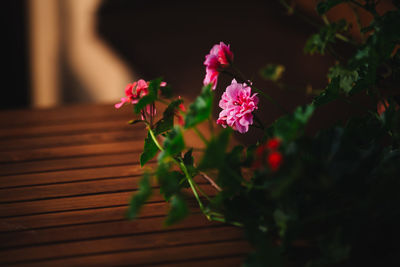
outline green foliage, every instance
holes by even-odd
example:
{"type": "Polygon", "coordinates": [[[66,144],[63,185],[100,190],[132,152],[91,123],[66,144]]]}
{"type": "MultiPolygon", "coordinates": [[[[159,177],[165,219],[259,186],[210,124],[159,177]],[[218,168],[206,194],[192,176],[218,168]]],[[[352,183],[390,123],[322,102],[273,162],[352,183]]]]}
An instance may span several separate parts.
{"type": "Polygon", "coordinates": [[[142,153],[140,157],[140,162],[141,166],[143,166],[157,154],[158,150],[159,150],[157,146],[154,142],[149,132],[144,142],[144,148],[142,153]]]}
{"type": "Polygon", "coordinates": [[[128,210],[127,217],[132,220],[133,219],[137,217],[139,213],[141,208],[149,198],[151,196],[152,190],[150,180],[150,174],[145,172],[139,184],[139,191],[131,198],[130,205],[128,210]]]}
{"type": "Polygon", "coordinates": [[[330,68],[328,75],[329,78],[333,79],[337,78],[339,82],[339,88],[347,94],[351,91],[359,77],[357,70],[354,70],[348,69],[339,65],[335,65],[334,67],[330,68]]]}
{"type": "Polygon", "coordinates": [[[284,70],[285,72],[285,68],[283,65],[273,64],[269,64],[260,70],[260,74],[264,79],[273,81],[277,81],[282,77],[284,70]]]}
{"type": "Polygon", "coordinates": [[[179,194],[182,186],[183,185],[182,180],[186,177],[181,172],[175,171],[170,171],[170,164],[164,162],[159,164],[157,169],[156,174],[160,187],[160,191],[161,193],[164,197],[166,201],[169,201],[172,196],[176,194],[179,194]]]}
{"type": "Polygon", "coordinates": [[[189,109],[186,115],[185,122],[185,128],[190,128],[206,120],[211,116],[212,110],[213,95],[210,83],[209,85],[203,87],[202,90],[201,95],[197,97],[193,103],[189,106],[189,109]]]}
{"type": "Polygon", "coordinates": [[[139,114],[144,107],[155,102],[157,100],[158,96],[158,91],[160,87],[161,81],[162,83],[162,79],[160,76],[160,78],[150,81],[148,88],[148,94],[140,99],[138,103],[134,106],[134,112],[137,114],[139,114]]]}
{"type": "Polygon", "coordinates": [[[173,157],[179,154],[185,147],[185,145],[181,129],[180,127],[174,127],[168,134],[165,139],[163,144],[164,150],[160,153],[158,158],[159,162],[161,162],[166,159],[166,158],[171,156],[173,157]]]}
{"type": "Polygon", "coordinates": [[[154,132],[156,136],[157,135],[163,133],[172,129],[174,125],[174,116],[178,109],[179,105],[183,103],[183,100],[179,99],[172,101],[165,110],[163,114],[163,117],[156,123],[154,128],[155,128],[154,132]]]}
{"type": "Polygon", "coordinates": [[[347,25],[345,21],[344,20],[340,20],[340,21],[336,23],[332,23],[321,28],[320,32],[317,34],[312,35],[307,41],[305,45],[304,50],[305,53],[314,54],[314,53],[325,54],[325,51],[329,45],[335,42],[335,38],[337,32],[343,31],[347,29],[347,25]]]}
{"type": "Polygon", "coordinates": [[[216,168],[220,167],[220,166],[224,160],[225,156],[225,152],[227,147],[231,131],[229,128],[225,128],[227,129],[222,130],[220,134],[218,136],[211,140],[207,146],[206,150],[198,168],[203,170],[208,169],[216,168]]]}
{"type": "Polygon", "coordinates": [[[165,225],[168,226],[176,223],[180,221],[185,218],[188,214],[188,209],[187,205],[185,201],[181,195],[173,195],[170,200],[170,208],[169,212],[165,221],[165,225]]]}
{"type": "Polygon", "coordinates": [[[305,127],[308,121],[311,117],[313,113],[314,109],[314,105],[308,105],[303,107],[299,107],[291,114],[286,115],[280,118],[276,121],[274,123],[268,130],[271,133],[270,136],[278,137],[287,142],[293,141],[296,138],[302,135],[305,127]]]}

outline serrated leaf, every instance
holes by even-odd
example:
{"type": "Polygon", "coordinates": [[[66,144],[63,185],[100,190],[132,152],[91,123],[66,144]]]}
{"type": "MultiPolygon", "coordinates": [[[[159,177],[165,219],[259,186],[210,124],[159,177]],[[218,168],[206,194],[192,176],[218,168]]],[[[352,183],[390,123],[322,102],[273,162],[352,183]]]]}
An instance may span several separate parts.
{"type": "Polygon", "coordinates": [[[170,200],[170,209],[166,219],[164,223],[165,223],[166,226],[169,226],[178,222],[182,220],[187,216],[189,211],[186,203],[182,196],[178,195],[173,195],[170,200]]]}
{"type": "Polygon", "coordinates": [[[357,70],[347,68],[340,65],[335,65],[334,67],[330,68],[329,72],[328,77],[332,79],[337,78],[339,79],[339,87],[345,92],[343,93],[349,94],[355,85],[359,78],[359,75],[357,70]]]}
{"type": "Polygon", "coordinates": [[[163,114],[163,117],[155,124],[154,131],[155,135],[158,135],[167,131],[171,130],[173,127],[174,117],[176,110],[179,106],[179,105],[183,103],[183,100],[179,99],[178,99],[171,102],[166,109],[163,114]]]}
{"type": "Polygon", "coordinates": [[[169,156],[174,156],[181,152],[185,147],[185,145],[182,132],[180,128],[178,127],[174,127],[168,134],[165,139],[163,144],[164,148],[164,150],[160,153],[158,158],[159,162],[163,161],[165,159],[169,156]]]}
{"type": "Polygon", "coordinates": [[[162,77],[158,78],[149,82],[148,90],[148,94],[140,99],[138,103],[134,106],[134,112],[137,114],[139,114],[143,108],[152,103],[157,99],[158,95],[158,91],[160,87],[161,81],[162,83],[162,77]]]}
{"type": "Polygon", "coordinates": [[[151,196],[152,190],[150,180],[150,174],[145,172],[142,178],[139,183],[139,191],[131,198],[130,205],[128,209],[127,216],[131,220],[137,217],[139,213],[141,208],[149,198],[151,196]]]}
{"type": "Polygon", "coordinates": [[[141,166],[143,166],[156,155],[159,150],[157,146],[154,142],[149,132],[146,139],[145,139],[143,152],[142,153],[140,157],[140,162],[141,166]]]}
{"type": "Polygon", "coordinates": [[[273,64],[269,64],[260,70],[260,74],[264,79],[273,81],[277,81],[281,78],[284,71],[285,71],[285,67],[283,65],[273,64]]]}
{"type": "Polygon", "coordinates": [[[201,95],[197,97],[195,101],[191,104],[185,118],[185,128],[189,128],[194,126],[206,120],[211,116],[212,110],[213,95],[212,93],[211,86],[210,84],[208,85],[203,87],[201,95]]]}
{"type": "Polygon", "coordinates": [[[203,170],[208,169],[217,168],[223,163],[225,156],[225,152],[227,148],[228,143],[231,132],[230,128],[225,128],[227,129],[222,130],[220,134],[215,138],[210,141],[206,148],[206,150],[202,159],[198,167],[198,168],[203,170]]]}

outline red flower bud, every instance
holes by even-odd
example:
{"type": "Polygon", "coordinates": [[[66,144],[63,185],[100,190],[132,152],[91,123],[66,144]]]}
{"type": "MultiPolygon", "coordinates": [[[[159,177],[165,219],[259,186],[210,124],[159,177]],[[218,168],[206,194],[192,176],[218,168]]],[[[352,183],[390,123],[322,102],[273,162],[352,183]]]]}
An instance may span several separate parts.
{"type": "Polygon", "coordinates": [[[267,148],[271,150],[277,150],[279,147],[281,143],[281,140],[280,139],[275,137],[276,138],[269,139],[266,145],[267,148]]]}
{"type": "Polygon", "coordinates": [[[283,158],[281,153],[277,151],[272,151],[268,156],[267,161],[271,170],[273,171],[277,171],[282,163],[283,158]]]}

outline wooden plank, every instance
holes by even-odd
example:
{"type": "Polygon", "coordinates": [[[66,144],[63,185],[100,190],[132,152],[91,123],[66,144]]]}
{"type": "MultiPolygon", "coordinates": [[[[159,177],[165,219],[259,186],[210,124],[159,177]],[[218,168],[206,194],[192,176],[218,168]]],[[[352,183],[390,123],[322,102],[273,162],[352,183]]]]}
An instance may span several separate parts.
{"type": "Polygon", "coordinates": [[[31,201],[44,199],[76,196],[97,193],[102,193],[132,190],[136,190],[141,176],[134,177],[114,178],[101,180],[97,180],[69,183],[64,183],[51,185],[37,186],[30,188],[29,187],[8,189],[0,191],[0,204],[24,201],[31,201]]]}
{"type": "Polygon", "coordinates": [[[82,122],[71,124],[52,125],[36,126],[31,126],[15,128],[0,129],[0,138],[7,139],[11,139],[25,137],[56,136],[59,135],[75,134],[80,133],[87,133],[104,132],[127,129],[130,128],[139,130],[143,130],[143,125],[129,125],[126,119],[122,118],[116,118],[110,121],[90,122],[82,122]]]}
{"type": "Polygon", "coordinates": [[[198,258],[184,261],[175,261],[171,263],[167,264],[162,264],[164,263],[154,265],[152,266],[163,267],[188,267],[186,266],[195,267],[202,267],[206,266],[210,267],[212,266],[223,267],[242,266],[242,264],[245,258],[246,254],[246,253],[240,254],[242,253],[236,253],[238,254],[220,256],[217,258],[198,258]]]}
{"type": "Polygon", "coordinates": [[[78,121],[83,122],[98,120],[98,121],[116,117],[126,117],[132,115],[132,109],[128,108],[129,107],[118,110],[114,108],[112,103],[108,104],[85,104],[65,106],[43,109],[27,109],[3,111],[0,112],[0,128],[24,127],[34,125],[68,124],[69,123],[78,121]]]}
{"type": "Polygon", "coordinates": [[[166,230],[161,232],[130,236],[105,238],[100,239],[65,243],[20,248],[0,251],[0,264],[20,263],[24,263],[35,260],[46,260],[94,254],[116,252],[130,250],[157,249],[164,247],[184,245],[188,244],[210,242],[209,243],[227,240],[238,240],[243,238],[241,230],[228,226],[222,224],[214,227],[181,229],[172,231],[167,228],[166,230]]]}
{"type": "MultiPolygon", "coordinates": [[[[50,199],[22,202],[9,203],[0,205],[0,218],[3,218],[17,216],[22,216],[46,213],[54,212],[78,210],[125,205],[127,204],[134,190],[129,189],[127,190],[120,190],[123,192],[117,192],[103,193],[88,195],[69,197],[50,199]]],[[[215,195],[215,189],[208,185],[204,185],[200,184],[199,187],[209,195],[215,195]]],[[[155,202],[162,201],[163,197],[156,192],[155,191],[149,202],[155,202]]]]}
{"type": "Polygon", "coordinates": [[[40,262],[28,264],[24,264],[24,266],[100,266],[118,266],[123,265],[146,266],[156,264],[170,263],[186,261],[194,261],[201,259],[242,255],[250,250],[249,245],[245,242],[241,240],[231,240],[229,241],[199,244],[167,247],[163,248],[135,251],[127,251],[116,253],[105,253],[97,255],[93,255],[78,257],[54,260],[40,262]]]}
{"type": "Polygon", "coordinates": [[[137,164],[141,153],[139,152],[129,152],[131,153],[115,154],[108,155],[90,156],[60,159],[42,160],[39,165],[38,162],[24,162],[4,164],[0,164],[0,176],[5,176],[28,173],[55,171],[68,170],[72,169],[87,168],[102,167],[122,165],[133,164],[137,164]]]}
{"type": "Polygon", "coordinates": [[[6,151],[23,150],[43,148],[54,147],[58,147],[74,145],[98,144],[107,143],[126,141],[136,139],[140,139],[145,137],[145,131],[139,131],[133,128],[129,128],[121,130],[117,130],[104,133],[78,133],[67,135],[37,137],[6,139],[5,141],[4,139],[0,140],[0,151],[6,151]]]}
{"type": "MultiPolygon", "coordinates": [[[[115,192],[132,190],[137,190],[141,176],[132,176],[119,178],[100,179],[70,183],[59,183],[51,185],[45,185],[32,187],[12,188],[0,190],[0,205],[6,203],[33,201],[54,198],[69,197],[92,194],[115,192]]],[[[205,180],[200,180],[198,184],[205,184],[205,180]]],[[[155,180],[153,180],[153,186],[157,186],[155,180]]]]}
{"type": "Polygon", "coordinates": [[[41,160],[61,158],[81,156],[90,156],[94,155],[122,153],[136,151],[141,152],[143,149],[143,145],[144,141],[141,139],[137,140],[111,143],[70,146],[47,148],[43,148],[35,149],[0,152],[0,164],[5,163],[11,163],[19,161],[28,161],[41,160]]]}
{"type": "MultiPolygon", "coordinates": [[[[146,233],[151,233],[164,231],[165,229],[164,223],[165,217],[156,217],[142,218],[137,220],[131,221],[124,219],[119,220],[86,224],[66,226],[51,228],[38,229],[25,231],[9,232],[1,233],[0,236],[1,243],[0,244],[0,249],[37,245],[92,239],[117,236],[136,235],[146,233]]],[[[217,222],[211,222],[207,220],[203,214],[192,214],[183,221],[167,228],[170,229],[195,228],[220,224],[217,222]]]]}
{"type": "MultiPolygon", "coordinates": [[[[105,167],[89,168],[68,170],[34,173],[15,175],[9,175],[5,177],[0,177],[0,190],[10,188],[43,185],[58,183],[69,183],[77,181],[85,181],[98,179],[113,178],[133,176],[141,175],[144,169],[138,164],[131,164],[130,163],[120,166],[109,166],[105,167]]],[[[155,164],[149,163],[145,166],[152,168],[155,164]]]]}
{"type": "MultiPolygon", "coordinates": [[[[68,211],[27,216],[6,218],[0,219],[0,232],[9,232],[31,230],[41,228],[45,228],[58,226],[63,226],[75,224],[91,223],[112,220],[117,220],[124,219],[128,207],[126,202],[126,204],[116,207],[112,207],[91,209],[74,211],[68,211]]],[[[161,216],[166,214],[168,208],[165,202],[157,202],[155,203],[148,203],[141,209],[140,217],[148,217],[161,216]]],[[[199,209],[193,208],[191,210],[197,210],[199,209]]]]}

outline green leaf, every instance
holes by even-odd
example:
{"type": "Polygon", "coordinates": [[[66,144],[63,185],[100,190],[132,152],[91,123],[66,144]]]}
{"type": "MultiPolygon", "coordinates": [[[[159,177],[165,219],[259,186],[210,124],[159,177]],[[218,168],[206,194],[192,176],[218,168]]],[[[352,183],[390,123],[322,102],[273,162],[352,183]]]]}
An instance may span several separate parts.
{"type": "Polygon", "coordinates": [[[328,77],[332,79],[337,78],[339,79],[339,87],[347,94],[349,94],[359,78],[359,74],[358,74],[357,70],[350,69],[339,65],[335,65],[334,67],[330,68],[329,72],[328,77]]]}
{"type": "Polygon", "coordinates": [[[198,173],[197,169],[194,166],[194,159],[192,155],[193,149],[191,148],[185,153],[183,158],[183,162],[185,165],[188,171],[190,176],[193,177],[198,173]]]}
{"type": "Polygon", "coordinates": [[[213,94],[211,89],[211,85],[210,84],[208,85],[203,87],[201,95],[197,97],[195,101],[191,104],[185,118],[185,128],[189,128],[194,126],[206,120],[211,116],[212,110],[213,94]]]}
{"type": "Polygon", "coordinates": [[[130,205],[128,210],[127,217],[132,220],[133,219],[137,217],[139,213],[141,208],[149,198],[151,196],[152,190],[150,180],[150,174],[145,172],[142,178],[139,183],[139,191],[131,198],[130,205]]]}
{"type": "Polygon", "coordinates": [[[170,209],[167,217],[164,223],[165,223],[166,226],[169,226],[178,222],[185,218],[188,214],[188,208],[186,203],[182,196],[178,195],[173,195],[171,198],[170,205],[170,209]]]}
{"type": "Polygon", "coordinates": [[[316,9],[318,14],[321,15],[325,14],[328,11],[335,6],[341,3],[349,1],[347,0],[326,0],[324,1],[319,2],[316,9]]]}
{"type": "Polygon", "coordinates": [[[288,142],[294,139],[303,134],[305,126],[312,115],[314,110],[314,105],[308,105],[304,107],[298,107],[292,114],[286,115],[278,119],[272,126],[272,131],[274,136],[279,137],[283,140],[288,142]]]}
{"type": "Polygon", "coordinates": [[[159,150],[157,146],[154,142],[149,132],[146,139],[145,139],[143,152],[140,157],[140,162],[141,166],[143,166],[156,155],[159,150]]]}
{"type": "Polygon", "coordinates": [[[157,178],[160,186],[160,192],[164,197],[166,201],[170,201],[169,200],[172,196],[173,195],[180,193],[181,186],[180,182],[184,176],[185,175],[177,171],[169,171],[170,167],[168,163],[160,163],[158,166],[156,173],[157,178]]]}
{"type": "Polygon", "coordinates": [[[281,78],[284,71],[285,71],[285,67],[283,65],[273,64],[269,64],[260,70],[260,74],[264,79],[273,81],[277,81],[281,78]]]}
{"type": "Polygon", "coordinates": [[[128,121],[128,124],[132,125],[136,124],[140,122],[144,122],[145,124],[145,121],[143,120],[138,119],[136,120],[132,120],[128,121]]]}
{"type": "Polygon", "coordinates": [[[217,168],[223,163],[225,156],[225,152],[227,148],[228,143],[231,132],[232,132],[230,128],[225,128],[227,129],[222,130],[220,134],[215,138],[210,141],[206,148],[206,150],[202,159],[198,167],[200,169],[204,170],[206,169],[217,168]]]}
{"type": "Polygon", "coordinates": [[[160,87],[161,81],[162,83],[162,77],[158,78],[149,82],[148,90],[148,94],[140,99],[138,103],[134,106],[134,112],[137,114],[139,114],[143,108],[152,103],[157,99],[158,95],[158,91],[160,87]]]}
{"type": "Polygon", "coordinates": [[[304,52],[307,53],[311,54],[318,53],[323,55],[328,45],[335,42],[335,37],[336,33],[347,29],[347,25],[345,21],[344,20],[340,20],[340,21],[336,23],[332,23],[321,28],[320,32],[317,34],[312,35],[307,41],[305,46],[304,48],[304,52]]]}
{"type": "Polygon", "coordinates": [[[318,96],[314,98],[313,103],[316,107],[326,104],[332,101],[337,99],[340,95],[340,89],[339,82],[339,78],[333,78],[324,91],[318,96]]]}
{"type": "Polygon", "coordinates": [[[176,110],[179,106],[179,105],[183,103],[183,100],[179,99],[178,99],[171,102],[166,109],[163,114],[163,116],[155,125],[154,129],[155,128],[154,132],[156,136],[167,131],[171,130],[173,127],[174,117],[176,110]]]}
{"type": "Polygon", "coordinates": [[[185,147],[185,145],[182,132],[180,128],[178,127],[174,127],[168,134],[165,139],[163,145],[165,150],[160,153],[158,158],[159,162],[163,161],[165,159],[169,156],[174,156],[181,152],[185,147]]]}
{"type": "Polygon", "coordinates": [[[170,86],[166,85],[167,86],[160,87],[161,96],[165,98],[171,98],[173,96],[172,89],[170,86]]]}

